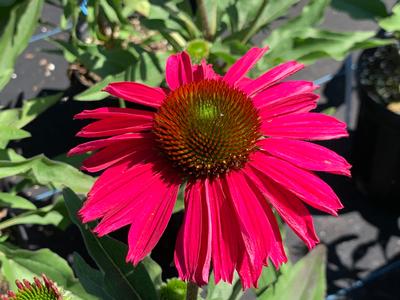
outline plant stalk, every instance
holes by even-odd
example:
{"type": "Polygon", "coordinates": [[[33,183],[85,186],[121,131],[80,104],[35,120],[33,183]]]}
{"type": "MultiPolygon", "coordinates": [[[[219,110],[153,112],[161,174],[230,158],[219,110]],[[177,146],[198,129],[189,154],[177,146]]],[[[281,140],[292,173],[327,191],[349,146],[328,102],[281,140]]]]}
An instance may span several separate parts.
{"type": "Polygon", "coordinates": [[[198,0],[196,1],[197,5],[197,8],[199,11],[201,21],[202,25],[203,33],[206,40],[211,41],[212,41],[213,37],[209,23],[206,6],[205,5],[204,0],[198,0]]]}
{"type": "Polygon", "coordinates": [[[192,282],[188,282],[187,285],[186,300],[197,300],[198,291],[199,287],[194,283],[192,282]]]}
{"type": "Polygon", "coordinates": [[[268,0],[263,0],[263,1],[259,8],[255,17],[252,21],[250,25],[243,38],[242,39],[242,43],[247,43],[252,36],[254,35],[257,30],[258,20],[266,7],[268,2],[268,0]]]}

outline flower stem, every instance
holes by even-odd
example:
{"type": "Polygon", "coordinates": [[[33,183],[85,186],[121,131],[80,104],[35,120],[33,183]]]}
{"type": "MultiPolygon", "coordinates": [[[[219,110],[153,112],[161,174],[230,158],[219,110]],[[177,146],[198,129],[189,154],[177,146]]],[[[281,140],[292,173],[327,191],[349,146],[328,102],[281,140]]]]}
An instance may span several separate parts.
{"type": "Polygon", "coordinates": [[[263,12],[265,8],[268,3],[268,0],[263,0],[263,1],[258,9],[257,13],[255,17],[250,24],[247,31],[244,35],[242,39],[242,43],[247,43],[250,39],[256,32],[258,28],[258,23],[259,19],[263,12]]]}
{"type": "Polygon", "coordinates": [[[119,103],[119,107],[122,108],[126,108],[126,105],[124,100],[120,98],[118,98],[119,103]]]}
{"type": "Polygon", "coordinates": [[[189,281],[187,285],[186,300],[197,300],[198,290],[198,286],[194,283],[190,282],[189,281]]]}
{"type": "Polygon", "coordinates": [[[211,41],[213,37],[209,23],[206,6],[203,0],[197,0],[197,8],[199,11],[202,27],[204,36],[206,40],[211,41]]]}

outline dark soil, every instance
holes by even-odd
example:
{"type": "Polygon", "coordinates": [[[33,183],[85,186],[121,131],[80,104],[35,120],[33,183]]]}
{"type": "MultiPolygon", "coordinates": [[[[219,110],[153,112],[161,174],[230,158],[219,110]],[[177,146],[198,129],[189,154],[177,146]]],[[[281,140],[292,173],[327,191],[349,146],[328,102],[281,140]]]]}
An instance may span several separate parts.
{"type": "Polygon", "coordinates": [[[359,70],[360,83],[370,92],[378,96],[377,98],[385,105],[386,105],[392,102],[400,102],[400,50],[399,45],[388,45],[377,48],[373,51],[364,53],[360,60],[359,66],[359,70]]]}

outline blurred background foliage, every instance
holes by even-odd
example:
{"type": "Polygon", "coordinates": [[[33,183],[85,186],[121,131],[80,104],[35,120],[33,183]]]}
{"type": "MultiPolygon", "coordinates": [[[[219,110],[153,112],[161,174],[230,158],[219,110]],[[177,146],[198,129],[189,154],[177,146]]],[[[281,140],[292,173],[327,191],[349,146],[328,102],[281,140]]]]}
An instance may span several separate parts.
{"type": "MultiPolygon", "coordinates": [[[[391,16],[381,1],[371,0],[309,0],[299,15],[288,14],[300,0],[123,0],[49,0],[45,2],[64,8],[58,26],[70,34],[66,38],[50,40],[58,47],[58,51],[69,63],[69,75],[87,88],[76,96],[74,100],[85,101],[103,100],[108,95],[100,90],[110,82],[126,80],[143,82],[150,85],[163,85],[165,60],[170,54],[184,50],[188,51],[193,61],[198,63],[205,58],[221,75],[239,57],[252,47],[269,45],[270,51],[259,63],[251,75],[255,76],[269,68],[288,60],[297,60],[309,65],[322,58],[344,59],[351,51],[393,43],[392,39],[375,39],[375,32],[359,31],[337,32],[321,27],[326,8],[330,5],[358,19],[368,18],[376,20],[385,31],[400,33],[400,10],[396,5],[391,16]]],[[[74,299],[183,299],[185,284],[175,280],[161,281],[161,268],[150,257],[136,267],[125,263],[126,245],[111,237],[97,238],[90,230],[91,226],[82,225],[76,215],[82,200],[77,194],[86,194],[96,178],[81,172],[66,161],[52,160],[42,155],[26,158],[9,142],[30,138],[30,133],[23,128],[48,109],[60,101],[62,94],[25,100],[18,108],[0,108],[0,256],[1,292],[15,288],[14,279],[32,278],[43,273],[70,292],[74,299]],[[27,228],[35,224],[50,225],[65,230],[72,222],[79,228],[91,260],[87,261],[77,253],[73,256],[73,270],[65,259],[47,249],[34,250],[24,249],[19,236],[26,235],[27,228]],[[45,191],[45,198],[32,197],[31,189],[45,191]]],[[[321,246],[294,265],[288,264],[277,271],[272,267],[266,267],[258,287],[252,293],[259,299],[323,299],[325,294],[325,248],[321,246]]],[[[17,59],[27,46],[39,23],[45,0],[1,0],[0,8],[0,90],[7,84],[11,77],[17,59]]],[[[241,298],[242,292],[237,277],[232,285],[221,283],[215,286],[212,278],[204,296],[209,300],[241,298]]],[[[182,207],[182,201],[178,201],[178,212],[182,207]]]]}

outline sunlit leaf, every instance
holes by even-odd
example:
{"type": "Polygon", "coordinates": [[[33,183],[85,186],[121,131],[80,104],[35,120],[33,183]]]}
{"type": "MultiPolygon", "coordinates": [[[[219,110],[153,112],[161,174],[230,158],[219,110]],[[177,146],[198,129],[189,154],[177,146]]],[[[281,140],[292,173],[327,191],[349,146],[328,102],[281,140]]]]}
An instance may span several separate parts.
{"type": "Polygon", "coordinates": [[[28,200],[24,198],[10,193],[6,193],[0,192],[0,207],[5,208],[3,207],[10,208],[15,208],[19,209],[32,210],[36,209],[36,206],[28,200]]]}
{"type": "Polygon", "coordinates": [[[4,244],[0,244],[0,249],[1,273],[8,282],[12,290],[16,290],[15,280],[20,279],[18,280],[26,279],[31,282],[33,281],[33,277],[40,277],[43,273],[58,284],[57,285],[71,292],[73,300],[94,300],[96,298],[86,293],[80,284],[74,276],[72,271],[67,262],[62,258],[48,249],[42,249],[35,251],[33,251],[18,249],[13,246],[4,244]]]}
{"type": "Polygon", "coordinates": [[[117,299],[144,299],[153,300],[157,299],[157,294],[155,286],[150,275],[147,271],[145,266],[141,262],[135,267],[130,263],[126,263],[125,258],[127,251],[127,245],[124,244],[107,236],[100,238],[96,237],[91,230],[92,226],[86,226],[82,224],[77,215],[78,211],[82,205],[81,201],[70,189],[65,189],[63,194],[70,217],[73,223],[79,227],[89,253],[99,268],[105,275],[104,279],[105,283],[105,289],[117,299]]]}
{"type": "Polygon", "coordinates": [[[69,187],[78,193],[87,193],[91,187],[94,181],[94,178],[81,172],[75,168],[65,163],[54,161],[49,159],[43,155],[39,155],[25,160],[12,161],[0,160],[0,178],[3,178],[16,175],[20,175],[32,179],[38,184],[51,186],[55,188],[61,189],[66,186],[69,187]]]}
{"type": "Polygon", "coordinates": [[[109,96],[109,94],[101,90],[106,87],[109,83],[113,82],[122,81],[124,80],[124,74],[122,73],[120,74],[114,75],[110,75],[106,77],[101,81],[92,86],[84,91],[74,96],[74,100],[83,101],[94,101],[101,100],[109,96]]]}
{"type": "Polygon", "coordinates": [[[326,247],[322,245],[318,246],[293,266],[284,266],[282,269],[282,274],[278,279],[274,285],[266,289],[264,293],[260,294],[257,299],[262,300],[321,300],[325,299],[326,287],[326,247]]]}
{"type": "Polygon", "coordinates": [[[27,46],[30,38],[36,28],[41,12],[44,0],[40,0],[34,1],[26,0],[16,2],[11,6],[0,9],[0,28],[2,28],[0,39],[0,90],[7,84],[10,79],[13,72],[13,68],[17,58],[27,46]]]}

